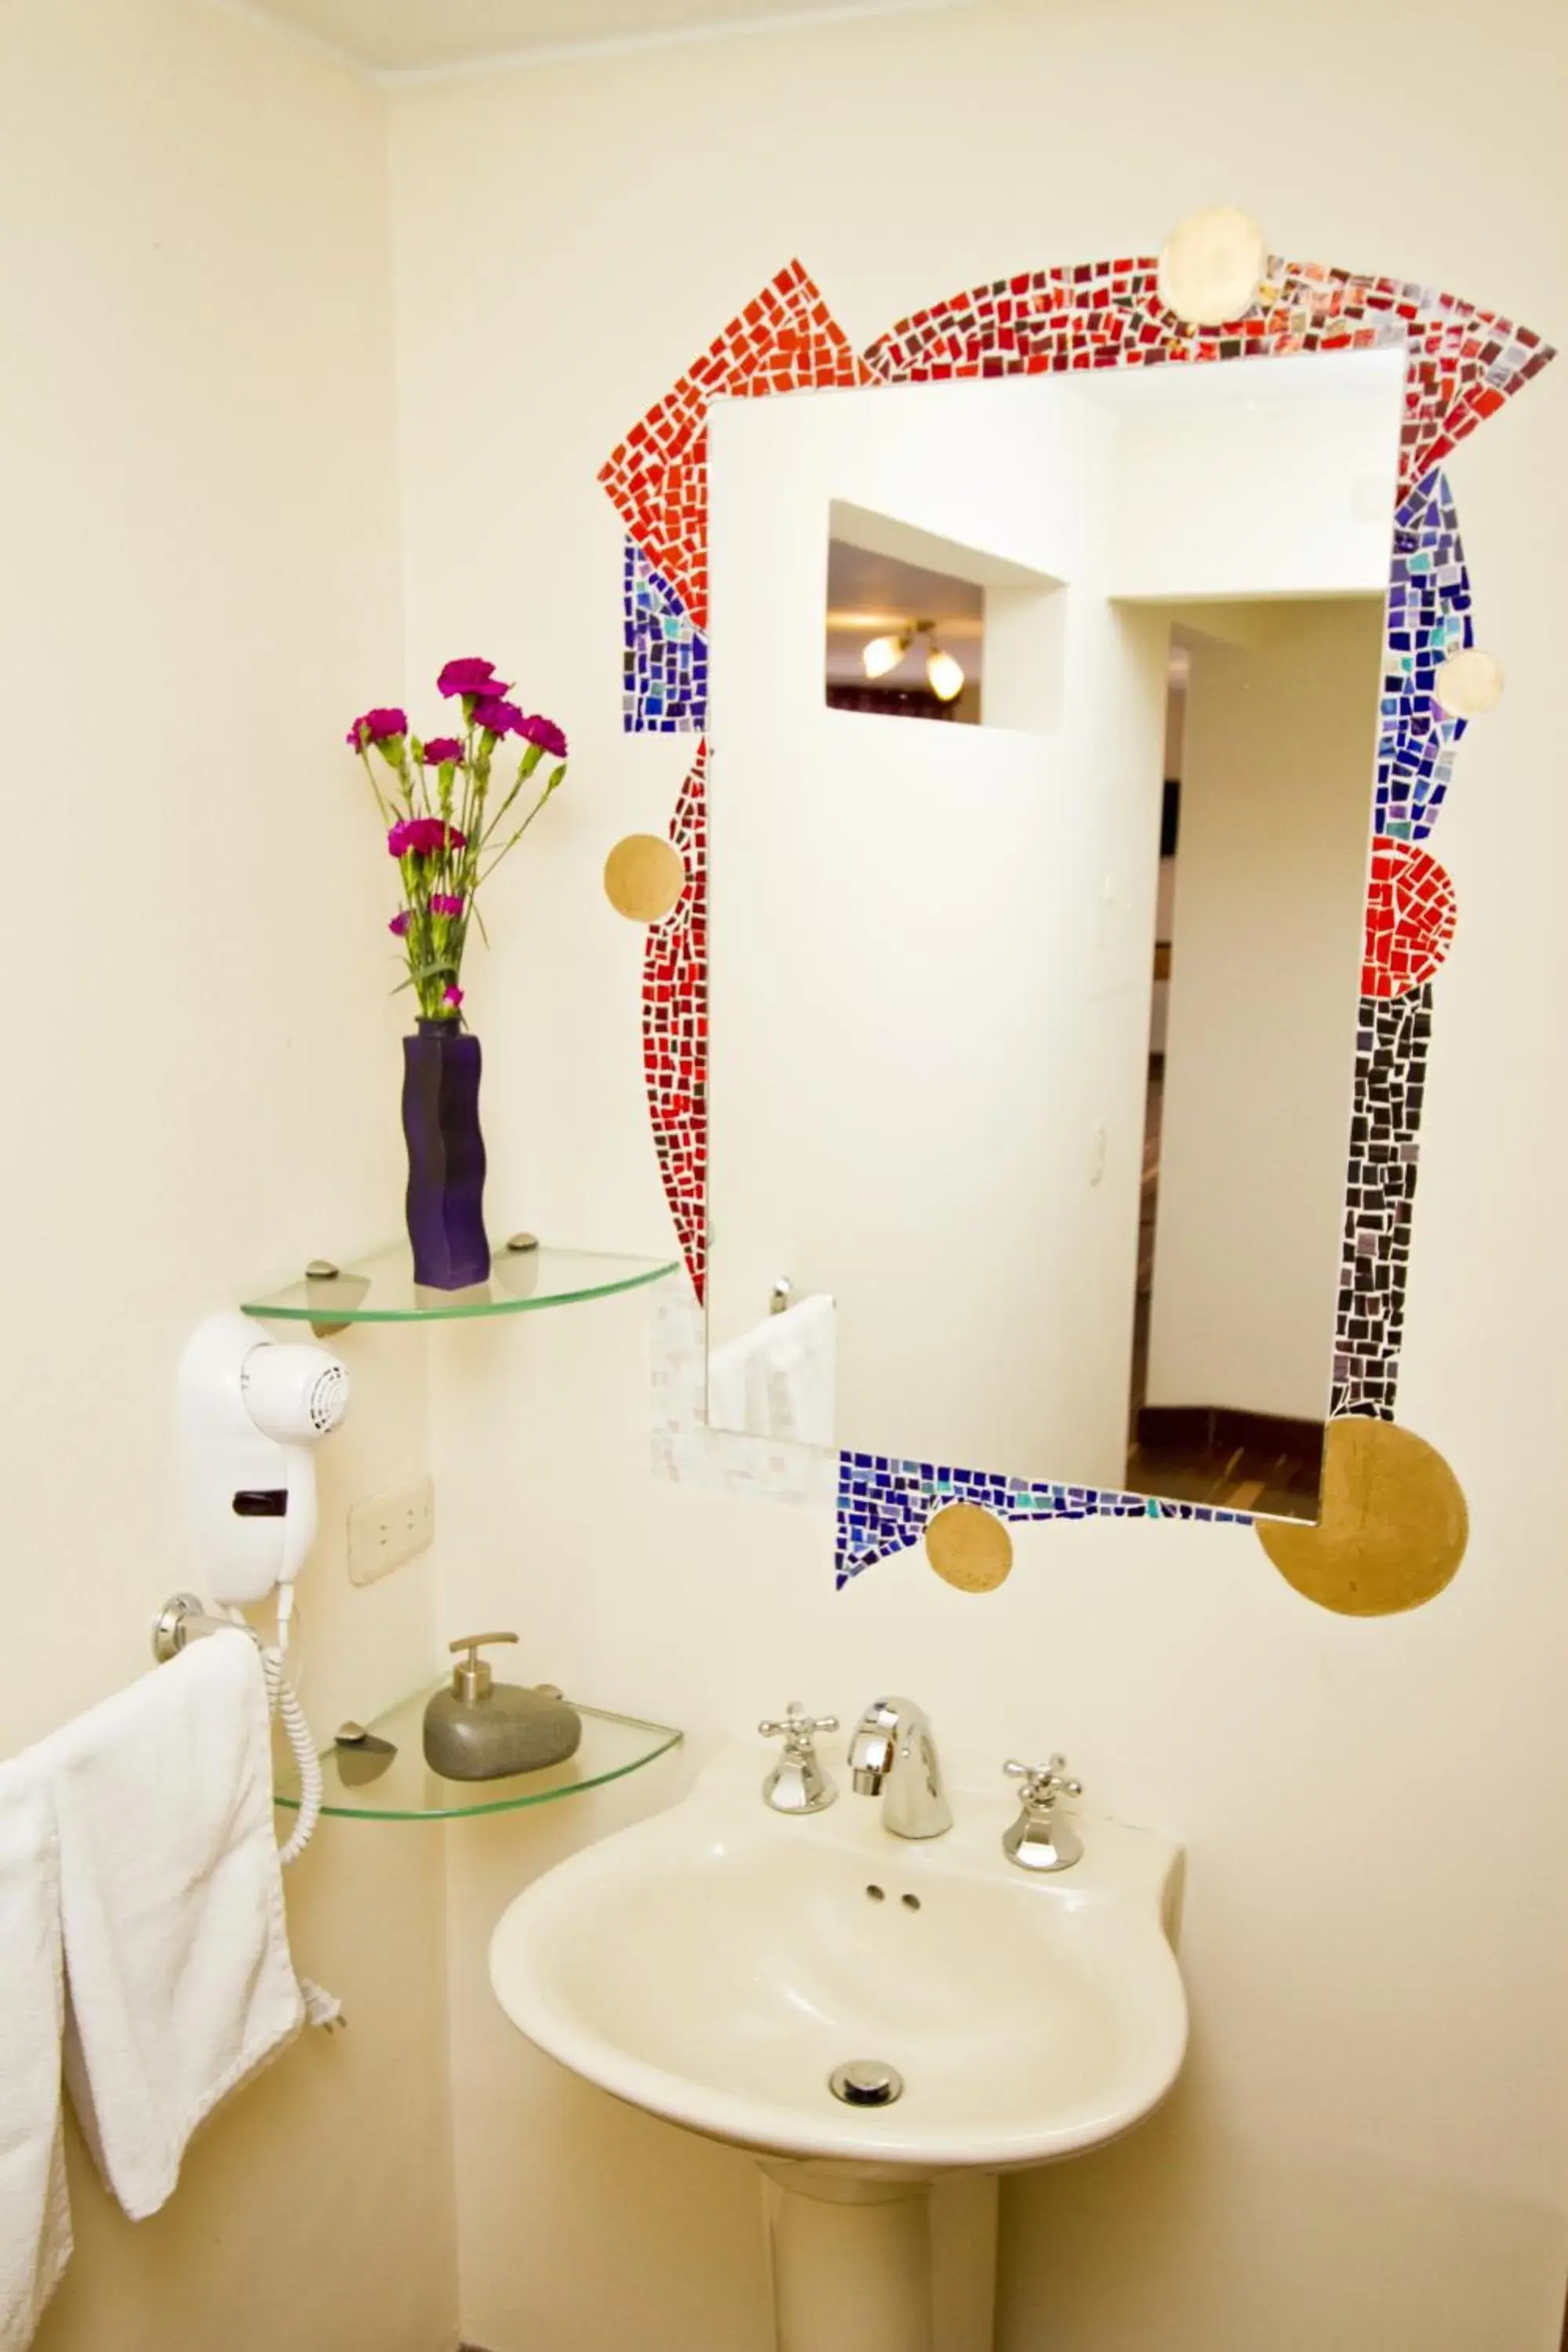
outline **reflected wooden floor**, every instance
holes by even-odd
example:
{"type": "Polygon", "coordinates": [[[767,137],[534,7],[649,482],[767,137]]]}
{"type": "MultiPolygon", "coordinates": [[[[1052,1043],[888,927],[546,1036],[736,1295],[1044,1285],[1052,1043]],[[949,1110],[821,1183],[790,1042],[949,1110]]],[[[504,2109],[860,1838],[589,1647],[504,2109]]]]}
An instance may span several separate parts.
{"type": "Polygon", "coordinates": [[[1127,1485],[1129,1492],[1311,1522],[1318,1518],[1323,1434],[1322,1423],[1204,1408],[1142,1408],[1133,1423],[1140,1435],[1128,1453],[1127,1485]]]}

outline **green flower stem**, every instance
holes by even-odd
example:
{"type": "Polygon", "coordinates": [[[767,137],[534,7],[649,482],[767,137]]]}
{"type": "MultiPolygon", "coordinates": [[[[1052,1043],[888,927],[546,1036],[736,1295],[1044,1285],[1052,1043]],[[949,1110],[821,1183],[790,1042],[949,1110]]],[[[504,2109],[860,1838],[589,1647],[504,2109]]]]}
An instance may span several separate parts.
{"type": "Polygon", "coordinates": [[[491,819],[489,824],[482,830],[479,845],[481,850],[488,845],[518,796],[523,785],[535,772],[542,756],[542,748],[537,745],[531,745],[520,761],[516,779],[491,819]]]}
{"type": "Polygon", "coordinates": [[[406,810],[412,812],[415,800],[414,785],[409,772],[408,740],[406,736],[397,738],[398,752],[395,761],[382,748],[382,755],[397,779],[406,810]]]}
{"type": "Polygon", "coordinates": [[[518,843],[563,780],[566,771],[566,763],[563,762],[555,770],[528,815],[496,853],[483,873],[477,876],[474,885],[475,892],[487,880],[502,860],[518,843]]]}
{"type": "Polygon", "coordinates": [[[482,850],[492,837],[521,792],[523,781],[521,772],[519,777],[510,789],[493,814],[489,824],[479,836],[479,847],[482,850]]]}
{"type": "Polygon", "coordinates": [[[372,765],[366,745],[362,741],[360,747],[360,757],[381,815],[389,831],[394,821],[392,813],[382,793],[372,765]]]}

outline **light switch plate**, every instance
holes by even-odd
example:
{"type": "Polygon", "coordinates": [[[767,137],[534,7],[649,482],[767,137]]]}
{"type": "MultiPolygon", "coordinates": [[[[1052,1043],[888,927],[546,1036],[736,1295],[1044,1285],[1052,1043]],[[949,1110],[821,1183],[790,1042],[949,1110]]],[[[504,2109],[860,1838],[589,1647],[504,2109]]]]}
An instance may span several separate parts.
{"type": "Polygon", "coordinates": [[[348,1571],[350,1582],[357,1586],[370,1585],[431,1546],[434,1533],[434,1495],[432,1479],[427,1475],[353,1505],[348,1516],[348,1571]]]}

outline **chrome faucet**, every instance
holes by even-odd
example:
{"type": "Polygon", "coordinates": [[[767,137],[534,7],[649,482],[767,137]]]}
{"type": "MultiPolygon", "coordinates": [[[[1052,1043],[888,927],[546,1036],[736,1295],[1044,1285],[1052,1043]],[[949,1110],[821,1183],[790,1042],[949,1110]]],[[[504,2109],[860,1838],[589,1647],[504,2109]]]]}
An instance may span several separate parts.
{"type": "Polygon", "coordinates": [[[932,1730],[924,1711],[908,1697],[888,1696],[868,1703],[849,1742],[848,1757],[857,1792],[883,1798],[882,1824],[893,1834],[916,1841],[942,1835],[952,1827],[952,1812],[944,1791],[932,1730]]]}

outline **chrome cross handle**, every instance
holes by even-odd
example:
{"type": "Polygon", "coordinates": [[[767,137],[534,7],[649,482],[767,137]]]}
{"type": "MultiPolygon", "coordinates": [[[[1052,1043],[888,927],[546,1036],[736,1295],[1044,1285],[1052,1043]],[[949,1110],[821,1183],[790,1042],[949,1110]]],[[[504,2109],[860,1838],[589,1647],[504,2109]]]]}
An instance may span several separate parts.
{"type": "Polygon", "coordinates": [[[1002,1845],[1006,1857],[1022,1868],[1050,1873],[1066,1869],[1081,1860],[1084,1843],[1070,1822],[1055,1812],[1058,1797],[1081,1795],[1081,1783],[1068,1775],[1066,1758],[1057,1753],[1044,1767],[1033,1767],[1010,1759],[1004,1768],[1008,1776],[1023,1781],[1020,1816],[1003,1835],[1002,1845]]]}
{"type": "Polygon", "coordinates": [[[763,1738],[782,1737],[784,1743],[782,1758],[762,1785],[764,1801],[774,1810],[786,1813],[807,1814],[823,1811],[835,1801],[838,1790],[816,1754],[815,1735],[837,1730],[839,1719],[835,1716],[806,1717],[798,1700],[792,1700],[783,1718],[763,1720],[757,1727],[763,1738]]]}
{"type": "Polygon", "coordinates": [[[1053,1755],[1046,1766],[1031,1766],[1011,1759],[1003,1767],[1007,1776],[1024,1780],[1023,1800],[1026,1806],[1037,1806],[1048,1810],[1060,1795],[1078,1797],[1083,1793],[1081,1782],[1068,1775],[1067,1758],[1059,1753],[1053,1755]]]}
{"type": "Polygon", "coordinates": [[[791,1700],[783,1718],[761,1721],[758,1726],[759,1734],[764,1738],[784,1737],[788,1745],[810,1747],[816,1733],[833,1732],[838,1728],[838,1718],[835,1716],[810,1717],[805,1716],[798,1700],[791,1700]]]}

